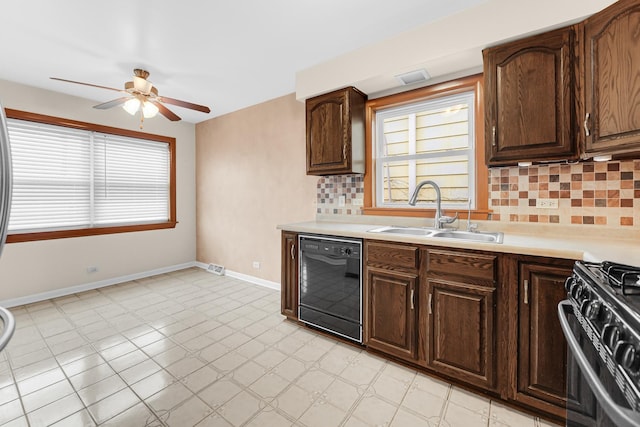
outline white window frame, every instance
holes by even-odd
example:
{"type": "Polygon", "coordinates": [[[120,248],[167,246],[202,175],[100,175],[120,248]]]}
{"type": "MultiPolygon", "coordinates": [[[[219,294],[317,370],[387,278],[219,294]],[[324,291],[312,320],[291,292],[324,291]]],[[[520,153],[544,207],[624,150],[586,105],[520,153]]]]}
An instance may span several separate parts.
{"type": "MultiPolygon", "coordinates": [[[[403,161],[452,156],[453,152],[457,155],[466,155],[468,159],[468,193],[471,200],[471,210],[477,207],[474,195],[476,194],[476,169],[475,165],[476,151],[475,142],[476,138],[475,131],[477,119],[475,91],[471,90],[453,94],[443,94],[442,96],[377,110],[375,114],[375,130],[372,140],[374,145],[373,150],[375,161],[375,206],[383,208],[409,208],[414,209],[435,208],[435,202],[417,203],[415,207],[405,203],[385,203],[383,193],[384,189],[383,172],[383,164],[387,161],[403,161]],[[424,154],[415,154],[416,145],[415,124],[416,113],[429,109],[445,108],[458,105],[464,102],[468,106],[469,110],[468,124],[469,148],[465,150],[447,151],[424,154]],[[379,142],[384,140],[384,119],[399,116],[409,114],[411,124],[409,128],[409,140],[410,154],[402,156],[385,156],[384,150],[385,144],[379,142]]],[[[416,186],[416,177],[415,163],[410,163],[409,170],[408,196],[410,197],[416,186]]],[[[468,208],[468,202],[454,203],[442,202],[442,209],[455,209],[468,208]]]]}

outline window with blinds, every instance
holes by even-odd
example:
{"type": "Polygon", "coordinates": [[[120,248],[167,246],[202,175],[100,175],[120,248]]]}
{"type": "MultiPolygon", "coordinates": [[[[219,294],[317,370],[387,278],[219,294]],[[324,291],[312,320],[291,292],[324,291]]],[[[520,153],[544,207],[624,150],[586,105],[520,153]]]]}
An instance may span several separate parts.
{"type": "MultiPolygon", "coordinates": [[[[470,197],[475,191],[474,103],[475,93],[471,91],[380,110],[376,111],[376,131],[375,135],[376,163],[375,179],[376,185],[376,203],[378,207],[410,207],[408,201],[419,182],[427,179],[435,181],[441,189],[442,197],[442,206],[446,208],[466,208],[470,197]]],[[[421,189],[416,206],[422,208],[435,206],[435,192],[431,186],[426,186],[421,189]]]]}
{"type": "Polygon", "coordinates": [[[12,151],[13,171],[13,195],[9,225],[9,234],[31,233],[169,222],[171,213],[170,201],[171,156],[169,143],[32,121],[9,118],[7,122],[12,151]]]}

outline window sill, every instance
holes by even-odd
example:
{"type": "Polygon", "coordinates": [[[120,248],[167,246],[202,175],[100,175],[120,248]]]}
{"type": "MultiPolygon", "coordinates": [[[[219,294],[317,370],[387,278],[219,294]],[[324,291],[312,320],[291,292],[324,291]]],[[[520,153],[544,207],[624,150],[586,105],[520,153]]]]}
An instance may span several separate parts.
{"type": "MultiPolygon", "coordinates": [[[[362,209],[363,215],[392,216],[417,217],[433,218],[435,214],[435,209],[421,209],[399,208],[366,207],[362,209]]],[[[484,210],[471,210],[471,220],[487,220],[492,210],[484,210]]],[[[442,214],[452,216],[458,213],[460,219],[467,219],[467,210],[444,210],[442,214]]]]}
{"type": "Polygon", "coordinates": [[[58,239],[100,235],[121,233],[143,231],[163,229],[175,228],[177,221],[167,221],[167,222],[148,224],[119,226],[92,228],[52,231],[42,232],[24,233],[8,234],[6,241],[8,243],[30,242],[34,241],[58,239]]]}

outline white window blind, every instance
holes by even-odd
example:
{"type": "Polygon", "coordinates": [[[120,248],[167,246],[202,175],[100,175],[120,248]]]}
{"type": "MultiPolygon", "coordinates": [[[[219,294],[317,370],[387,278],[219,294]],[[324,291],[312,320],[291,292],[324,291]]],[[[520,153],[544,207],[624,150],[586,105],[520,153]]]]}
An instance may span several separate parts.
{"type": "MultiPolygon", "coordinates": [[[[380,110],[376,113],[375,151],[376,155],[376,206],[393,207],[409,207],[408,200],[419,182],[429,179],[435,181],[441,189],[443,207],[452,208],[466,207],[470,196],[475,191],[474,102],[474,92],[468,92],[419,102],[412,104],[380,110]]],[[[418,206],[434,206],[435,192],[431,186],[425,186],[421,191],[418,200],[418,206]]]]}
{"type": "Polygon", "coordinates": [[[23,233],[160,222],[169,220],[170,155],[167,143],[146,140],[15,119],[8,119],[8,130],[11,143],[13,167],[13,195],[9,226],[9,233],[23,233]]]}

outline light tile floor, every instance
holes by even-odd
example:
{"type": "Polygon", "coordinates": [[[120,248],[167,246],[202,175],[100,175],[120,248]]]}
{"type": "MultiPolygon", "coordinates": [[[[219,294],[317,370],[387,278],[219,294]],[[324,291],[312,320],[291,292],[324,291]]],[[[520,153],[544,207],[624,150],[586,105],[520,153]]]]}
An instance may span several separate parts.
{"type": "Polygon", "coordinates": [[[279,313],[280,293],[229,277],[221,277],[193,268],[11,309],[18,324],[12,343],[0,355],[0,425],[7,426],[217,426],[262,426],[347,427],[380,426],[403,427],[420,426],[463,427],[484,426],[545,426],[549,424],[378,357],[285,320],[279,313]]]}

